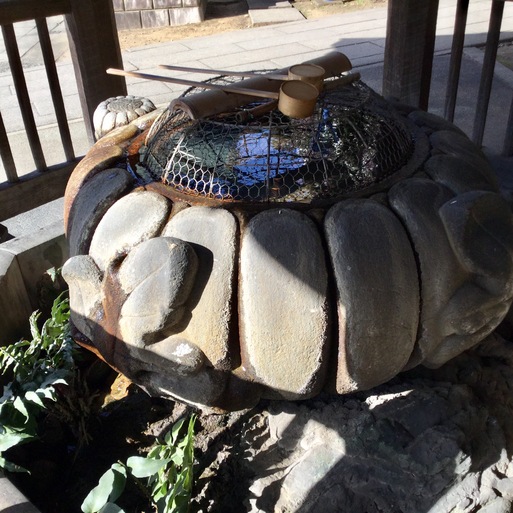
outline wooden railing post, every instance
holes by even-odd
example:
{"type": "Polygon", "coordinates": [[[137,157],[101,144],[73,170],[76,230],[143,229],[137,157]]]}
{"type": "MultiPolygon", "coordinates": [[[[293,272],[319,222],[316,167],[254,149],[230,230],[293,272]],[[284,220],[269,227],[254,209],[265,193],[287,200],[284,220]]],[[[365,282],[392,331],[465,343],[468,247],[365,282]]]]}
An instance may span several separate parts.
{"type": "Polygon", "coordinates": [[[94,143],[94,130],[92,120],[94,111],[99,103],[110,97],[127,94],[125,78],[119,76],[107,75],[105,71],[108,67],[122,68],[122,61],[115,21],[112,0],[70,0],[71,6],[71,13],[66,16],[66,24],[68,32],[71,52],[87,132],[90,142],[94,143]]]}
{"type": "Polygon", "coordinates": [[[428,105],[438,9],[439,0],[389,0],[388,5],[387,33],[385,51],[383,90],[384,97],[393,97],[405,103],[427,109],[428,105]]]}

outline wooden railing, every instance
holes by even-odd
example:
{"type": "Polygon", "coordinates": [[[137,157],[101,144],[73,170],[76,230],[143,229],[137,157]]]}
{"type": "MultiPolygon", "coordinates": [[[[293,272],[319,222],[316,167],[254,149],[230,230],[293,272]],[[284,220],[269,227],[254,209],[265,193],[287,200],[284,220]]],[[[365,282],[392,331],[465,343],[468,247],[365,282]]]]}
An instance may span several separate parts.
{"type": "Polygon", "coordinates": [[[86,130],[90,142],[94,142],[93,113],[97,105],[108,97],[127,94],[124,78],[105,74],[105,70],[110,67],[123,67],[111,0],[0,0],[0,21],[10,68],[25,130],[35,165],[34,172],[19,177],[2,117],[0,112],[0,150],[7,181],[0,184],[0,221],[8,218],[62,196],[68,178],[78,160],[74,151],[46,19],[51,16],[64,15],[75,74],[86,130]],[[59,133],[66,161],[48,168],[45,158],[31,105],[14,29],[14,23],[28,20],[35,21],[59,133]]]}
{"type": "MultiPolygon", "coordinates": [[[[385,96],[395,97],[404,102],[427,110],[429,99],[436,27],[439,0],[428,0],[421,2],[414,0],[388,0],[388,21],[384,68],[383,92],[385,96]]],[[[490,17],[473,127],[472,132],[472,139],[478,146],[482,144],[491,92],[505,1],[511,0],[490,0],[490,17]]],[[[454,120],[464,42],[469,0],[458,0],[457,4],[444,114],[449,121],[454,120]]],[[[513,155],[513,103],[512,101],[508,123],[504,131],[503,155],[509,156],[513,155]]]]}

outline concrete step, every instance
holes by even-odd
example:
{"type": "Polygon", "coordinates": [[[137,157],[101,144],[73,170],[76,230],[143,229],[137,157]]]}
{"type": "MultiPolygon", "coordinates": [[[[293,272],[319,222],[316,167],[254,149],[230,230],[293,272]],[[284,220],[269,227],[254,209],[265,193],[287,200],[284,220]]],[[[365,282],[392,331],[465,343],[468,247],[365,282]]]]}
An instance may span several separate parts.
{"type": "Polygon", "coordinates": [[[248,8],[248,12],[253,26],[305,20],[304,16],[296,9],[292,6],[288,0],[247,0],[248,8]]]}

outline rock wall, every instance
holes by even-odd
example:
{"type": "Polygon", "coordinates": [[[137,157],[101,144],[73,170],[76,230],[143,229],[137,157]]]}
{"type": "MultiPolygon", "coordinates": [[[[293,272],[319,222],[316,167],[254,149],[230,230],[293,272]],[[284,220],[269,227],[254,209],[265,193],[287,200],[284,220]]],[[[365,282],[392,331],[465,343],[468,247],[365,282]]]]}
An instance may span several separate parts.
{"type": "Polygon", "coordinates": [[[206,0],[113,0],[116,22],[118,30],[145,28],[151,28],[165,26],[183,25],[193,23],[198,23],[203,21],[206,7],[206,0]]]}

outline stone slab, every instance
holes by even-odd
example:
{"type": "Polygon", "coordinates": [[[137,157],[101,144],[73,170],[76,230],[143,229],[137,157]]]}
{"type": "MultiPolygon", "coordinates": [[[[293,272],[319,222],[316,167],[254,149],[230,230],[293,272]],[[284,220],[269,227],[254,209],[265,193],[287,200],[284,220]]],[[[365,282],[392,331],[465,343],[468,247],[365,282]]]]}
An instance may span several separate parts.
{"type": "Polygon", "coordinates": [[[118,30],[126,30],[137,29],[142,27],[140,11],[128,11],[126,12],[115,12],[115,16],[116,26],[118,30]]]}
{"type": "Polygon", "coordinates": [[[32,310],[39,309],[39,294],[38,285],[41,279],[47,270],[51,268],[60,268],[68,257],[68,249],[65,237],[62,221],[57,221],[51,225],[19,238],[8,241],[1,246],[1,250],[11,254],[16,258],[31,305],[32,310]]]}
{"type": "Polygon", "coordinates": [[[170,25],[170,18],[169,13],[167,9],[153,9],[155,10],[141,11],[141,20],[142,28],[152,28],[166,26],[170,25]]]}
{"type": "Polygon", "coordinates": [[[7,513],[40,513],[40,510],[33,505],[7,478],[1,471],[0,473],[0,511],[7,513]]]}
{"type": "Polygon", "coordinates": [[[198,7],[185,7],[177,9],[169,9],[169,23],[171,26],[176,25],[182,25],[196,23],[200,23],[204,18],[204,14],[205,10],[203,5],[198,7]]]}
{"type": "Polygon", "coordinates": [[[327,212],[324,227],[337,288],[338,336],[338,361],[336,377],[336,391],[341,394],[368,389],[383,383],[397,375],[407,363],[414,348],[420,312],[419,293],[419,280],[413,251],[405,230],[395,215],[387,208],[372,200],[347,200],[337,204],[327,212]]]}
{"type": "Polygon", "coordinates": [[[157,235],[166,221],[170,207],[170,202],[162,196],[152,192],[142,191],[136,191],[122,198],[112,205],[102,218],[93,236],[89,252],[102,272],[106,270],[110,262],[117,257],[129,251],[136,245],[157,235]]]}
{"type": "Polygon", "coordinates": [[[75,327],[84,335],[94,342],[94,335],[97,330],[97,322],[103,315],[101,290],[102,274],[91,257],[87,255],[74,256],[67,260],[62,269],[62,274],[69,287],[71,311],[71,319],[75,327]]]}
{"type": "Polygon", "coordinates": [[[191,207],[177,213],[169,222],[163,231],[162,236],[180,239],[190,243],[199,259],[198,274],[187,306],[191,309],[190,315],[175,332],[172,336],[187,340],[202,350],[211,366],[217,369],[232,369],[238,365],[239,357],[235,354],[232,345],[232,327],[234,309],[233,296],[236,260],[238,245],[237,235],[238,227],[235,218],[226,210],[203,207],[191,207]]]}
{"type": "Polygon", "coordinates": [[[21,336],[28,334],[29,330],[28,320],[32,310],[31,304],[27,293],[21,271],[15,255],[0,248],[0,345],[5,345],[13,343],[20,339],[21,336]]]}
{"type": "Polygon", "coordinates": [[[283,23],[287,22],[300,21],[305,19],[303,15],[296,9],[292,7],[287,8],[269,9],[249,9],[248,12],[252,25],[254,26],[273,23],[283,23]]]}
{"type": "Polygon", "coordinates": [[[197,257],[191,246],[181,240],[167,237],[157,237],[141,243],[130,252],[119,269],[119,281],[123,292],[127,297],[122,307],[119,322],[119,338],[131,346],[143,347],[165,338],[189,311],[184,305],[189,297],[195,280],[197,269],[197,257]]]}
{"type": "Polygon", "coordinates": [[[152,9],[153,5],[152,0],[124,0],[124,5],[125,11],[141,10],[152,9]]]}
{"type": "Polygon", "coordinates": [[[80,189],[70,210],[70,227],[68,231],[68,239],[70,256],[88,253],[90,244],[95,230],[101,219],[108,209],[121,197],[127,192],[133,180],[130,174],[124,169],[115,168],[95,176],[80,189]]]}
{"type": "Polygon", "coordinates": [[[256,215],[248,224],[242,236],[240,262],[239,296],[240,340],[243,367],[251,379],[268,387],[265,396],[293,399],[305,398],[317,394],[324,385],[329,345],[328,324],[327,277],[324,252],[319,232],[313,221],[304,214],[290,209],[274,209],[256,215]]]}

